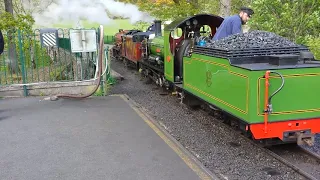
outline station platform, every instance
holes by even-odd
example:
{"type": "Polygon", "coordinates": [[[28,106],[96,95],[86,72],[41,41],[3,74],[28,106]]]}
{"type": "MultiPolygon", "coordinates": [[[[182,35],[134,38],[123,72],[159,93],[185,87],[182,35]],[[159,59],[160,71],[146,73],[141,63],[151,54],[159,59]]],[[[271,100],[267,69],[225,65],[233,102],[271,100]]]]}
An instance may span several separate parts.
{"type": "Polygon", "coordinates": [[[78,100],[72,99],[60,99],[56,101],[44,100],[44,97],[13,98],[0,100],[0,179],[14,179],[35,180],[44,179],[48,180],[55,179],[81,180],[79,179],[94,180],[183,180],[212,179],[219,179],[203,166],[175,140],[159,126],[146,114],[126,95],[114,95],[105,97],[92,97],[78,100]]]}

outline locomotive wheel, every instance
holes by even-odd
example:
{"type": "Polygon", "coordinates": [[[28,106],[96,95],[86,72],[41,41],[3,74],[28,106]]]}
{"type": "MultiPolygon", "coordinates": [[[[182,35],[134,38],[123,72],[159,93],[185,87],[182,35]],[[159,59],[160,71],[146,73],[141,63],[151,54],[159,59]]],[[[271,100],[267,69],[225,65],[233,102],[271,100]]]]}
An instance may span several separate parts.
{"type": "Polygon", "coordinates": [[[176,57],[174,63],[175,67],[174,68],[175,72],[175,76],[179,76],[181,80],[183,77],[183,57],[186,56],[187,56],[188,50],[190,46],[191,42],[190,39],[184,39],[184,41],[183,39],[179,45],[179,48],[177,48],[176,57]]]}

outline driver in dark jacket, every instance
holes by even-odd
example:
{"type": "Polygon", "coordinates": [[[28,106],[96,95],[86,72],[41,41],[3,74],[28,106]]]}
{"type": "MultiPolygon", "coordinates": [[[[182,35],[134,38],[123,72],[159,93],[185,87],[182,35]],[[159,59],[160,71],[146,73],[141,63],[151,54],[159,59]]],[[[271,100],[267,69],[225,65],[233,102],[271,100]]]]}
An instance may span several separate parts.
{"type": "Polygon", "coordinates": [[[224,20],[218,29],[213,38],[213,40],[218,40],[228,36],[242,32],[242,25],[246,24],[247,22],[251,17],[254,13],[255,12],[251,9],[246,7],[242,7],[239,14],[234,15],[226,18],[224,20]]]}
{"type": "Polygon", "coordinates": [[[4,49],[4,40],[3,35],[0,29],[0,55],[3,53],[4,49]]]}

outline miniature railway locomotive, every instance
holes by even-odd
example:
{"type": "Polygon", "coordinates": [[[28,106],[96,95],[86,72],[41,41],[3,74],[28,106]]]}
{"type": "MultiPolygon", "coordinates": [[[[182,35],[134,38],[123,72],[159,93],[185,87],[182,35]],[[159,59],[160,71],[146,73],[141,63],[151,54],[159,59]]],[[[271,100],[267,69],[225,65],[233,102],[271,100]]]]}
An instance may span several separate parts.
{"type": "MultiPolygon", "coordinates": [[[[238,128],[253,139],[266,145],[289,143],[305,144],[312,145],[314,141],[314,135],[320,132],[320,98],[317,94],[320,90],[320,64],[314,58],[311,52],[306,48],[302,46],[275,47],[261,48],[224,49],[210,46],[210,40],[219,26],[224,21],[222,17],[209,14],[200,14],[190,17],[179,19],[166,26],[162,35],[160,21],[155,21],[155,31],[143,32],[134,32],[129,35],[124,33],[121,37],[121,44],[113,49],[113,56],[133,62],[144,76],[151,77],[160,86],[178,91],[183,101],[195,105],[201,102],[207,104],[213,109],[229,116],[237,124],[238,128]],[[178,37],[173,33],[179,28],[183,33],[178,37]],[[210,34],[204,30],[204,26],[211,28],[210,34]]],[[[226,122],[230,124],[229,117],[226,122]]]]}

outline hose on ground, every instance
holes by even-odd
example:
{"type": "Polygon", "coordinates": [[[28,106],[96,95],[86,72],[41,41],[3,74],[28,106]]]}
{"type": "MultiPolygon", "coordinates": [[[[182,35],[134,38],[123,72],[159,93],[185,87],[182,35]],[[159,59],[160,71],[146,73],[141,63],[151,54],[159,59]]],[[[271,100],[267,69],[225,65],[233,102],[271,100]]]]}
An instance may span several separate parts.
{"type": "Polygon", "coordinates": [[[102,62],[104,51],[104,36],[103,34],[104,30],[102,25],[100,25],[99,38],[98,56],[98,75],[97,73],[98,79],[96,79],[96,84],[94,89],[90,92],[88,94],[82,95],[77,96],[77,95],[61,94],[55,95],[57,96],[50,97],[50,100],[56,100],[59,98],[64,98],[81,99],[89,97],[95,93],[99,87],[101,79],[102,67],[102,62]]]}

